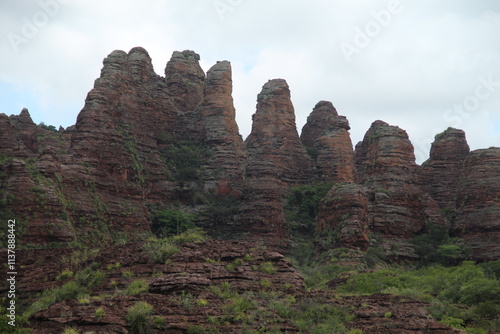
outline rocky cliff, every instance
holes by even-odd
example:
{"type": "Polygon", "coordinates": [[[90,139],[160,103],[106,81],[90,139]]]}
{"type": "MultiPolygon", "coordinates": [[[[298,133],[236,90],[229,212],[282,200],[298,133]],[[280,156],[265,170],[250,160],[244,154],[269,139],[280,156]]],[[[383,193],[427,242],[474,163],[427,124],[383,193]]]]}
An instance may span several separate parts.
{"type": "Polygon", "coordinates": [[[289,85],[281,78],[265,83],[257,99],[251,134],[244,141],[239,133],[232,96],[231,64],[227,61],[217,62],[205,73],[199,65],[200,56],[192,51],[175,52],[167,63],[164,77],[155,73],[147,50],[134,48],[128,52],[114,51],[104,59],[102,71],[88,95],[74,126],[58,130],[44,125],[36,126],[25,108],[19,115],[0,115],[0,177],[2,196],[2,216],[18,218],[21,230],[20,242],[25,244],[43,244],[111,242],[150,231],[157,210],[172,208],[188,212],[213,235],[226,238],[250,237],[253,241],[262,240],[272,246],[287,245],[288,230],[284,209],[288,194],[295,187],[320,183],[334,184],[321,203],[317,223],[321,231],[334,231],[337,246],[364,250],[379,246],[388,256],[416,258],[412,244],[412,238],[428,231],[430,225],[444,226],[468,248],[473,260],[499,259],[500,193],[499,150],[495,148],[470,152],[462,130],[450,129],[436,137],[429,160],[420,167],[416,163],[412,145],[405,131],[382,121],[375,121],[353,151],[347,118],[339,115],[331,102],[321,101],[315,106],[299,137],[289,85]]]}

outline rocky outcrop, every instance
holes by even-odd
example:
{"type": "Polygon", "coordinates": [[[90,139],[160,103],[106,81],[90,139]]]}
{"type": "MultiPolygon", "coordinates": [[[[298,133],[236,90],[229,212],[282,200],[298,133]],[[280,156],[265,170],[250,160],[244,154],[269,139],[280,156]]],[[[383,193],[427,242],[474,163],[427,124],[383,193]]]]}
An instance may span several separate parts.
{"type": "Polygon", "coordinates": [[[416,166],[413,147],[405,131],[381,121],[375,121],[365,135],[363,141],[356,145],[355,165],[358,185],[333,187],[322,203],[318,223],[321,228],[329,227],[338,231],[340,246],[367,250],[370,233],[378,238],[372,240],[371,246],[383,247],[388,255],[408,257],[414,257],[411,240],[414,236],[424,231],[427,222],[433,221],[437,224],[446,224],[435,201],[416,184],[416,166]]]}
{"type": "Polygon", "coordinates": [[[470,252],[469,256],[475,260],[484,261],[497,259],[500,254],[499,242],[500,238],[499,228],[500,224],[500,200],[499,175],[500,152],[498,148],[492,148],[470,152],[463,130],[449,128],[442,133],[437,135],[431,149],[430,157],[420,168],[418,172],[420,187],[431,195],[439,205],[442,213],[449,221],[452,235],[457,236],[470,252]]]}
{"type": "Polygon", "coordinates": [[[248,156],[245,185],[245,199],[242,209],[242,219],[259,235],[269,234],[282,237],[286,235],[286,228],[282,205],[285,195],[290,187],[306,183],[310,179],[311,161],[299,138],[296,127],[294,110],[291,100],[289,87],[285,80],[281,79],[267,81],[258,97],[257,110],[253,117],[252,131],[245,142],[248,156]]]}
{"type": "Polygon", "coordinates": [[[320,101],[314,108],[302,130],[301,136],[301,140],[313,160],[314,177],[316,182],[335,182],[339,183],[355,181],[354,162],[354,154],[352,144],[348,130],[350,129],[349,123],[345,116],[339,116],[331,102],[325,101],[320,101]]]}
{"type": "Polygon", "coordinates": [[[345,183],[337,186],[333,186],[332,188],[322,201],[318,217],[318,227],[320,231],[333,230],[338,232],[338,244],[340,247],[355,248],[366,251],[370,244],[369,213],[368,208],[369,204],[367,188],[361,185],[345,183]]]}
{"type": "Polygon", "coordinates": [[[204,96],[197,110],[200,116],[203,127],[203,143],[210,149],[212,156],[206,167],[211,180],[206,180],[205,188],[214,188],[219,195],[242,194],[244,163],[246,159],[246,153],[243,141],[236,123],[232,94],[232,72],[230,62],[222,61],[214,65],[207,73],[203,92],[204,96]],[[211,182],[215,181],[216,185],[210,186],[211,182]]]}
{"type": "Polygon", "coordinates": [[[423,163],[418,172],[419,182],[421,188],[432,196],[443,210],[447,210],[451,213],[455,213],[458,182],[463,170],[464,162],[469,153],[469,147],[466,140],[464,131],[452,128],[448,128],[446,131],[436,136],[435,140],[431,148],[430,157],[427,161],[423,163]]]}
{"type": "MultiPolygon", "coordinates": [[[[330,290],[317,290],[307,291],[302,277],[282,254],[266,250],[249,242],[207,240],[197,244],[187,244],[179,246],[180,252],[172,256],[167,263],[154,263],[142,253],[142,243],[130,243],[86,253],[70,249],[18,249],[20,270],[16,279],[16,288],[21,292],[18,299],[19,305],[30,304],[37,300],[43,291],[47,290],[46,296],[61,287],[65,294],[58,295],[60,300],[32,310],[29,326],[33,334],[58,333],[70,327],[82,332],[107,333],[125,333],[133,331],[127,317],[128,310],[139,301],[146,302],[152,307],[150,333],[183,333],[209,330],[224,333],[241,333],[245,330],[258,331],[265,323],[282,332],[294,333],[299,331],[292,321],[291,312],[304,312],[304,308],[311,305],[328,305],[355,316],[353,320],[345,324],[348,329],[356,328],[368,333],[400,333],[402,329],[407,333],[431,332],[436,333],[460,333],[433,320],[425,309],[429,304],[417,301],[405,296],[378,294],[367,296],[339,295],[330,290]],[[71,287],[75,278],[61,275],[62,270],[71,271],[78,275],[80,284],[91,283],[75,292],[71,287]],[[132,292],[129,287],[133,284],[147,288],[132,292]],[[277,312],[280,305],[291,313],[277,312]]],[[[315,322],[310,325],[320,328],[315,322]]]]}
{"type": "Polygon", "coordinates": [[[457,215],[453,222],[453,233],[461,239],[470,250],[472,259],[483,261],[499,259],[500,253],[500,148],[490,148],[472,151],[465,159],[462,176],[458,184],[457,201],[457,215]]]}
{"type": "Polygon", "coordinates": [[[499,257],[497,223],[498,197],[495,149],[470,153],[463,131],[450,128],[436,137],[429,160],[420,167],[416,165],[412,145],[405,131],[381,121],[374,122],[353,153],[349,135],[349,124],[345,116],[339,116],[331,102],[321,101],[316,105],[299,138],[289,88],[285,80],[279,79],[267,81],[259,95],[251,133],[244,142],[239,134],[232,97],[231,64],[227,61],[218,62],[205,74],[199,64],[199,55],[192,51],[174,52],[165,69],[165,78],[156,74],[147,51],[138,47],[127,52],[114,50],[104,61],[101,73],[88,95],[75,125],[66,129],[34,124],[26,108],[17,116],[0,115],[0,205],[7,215],[19,218],[21,243],[108,242],[120,234],[135,235],[139,231],[148,231],[155,210],[175,205],[197,215],[198,223],[223,237],[234,238],[251,236],[253,240],[265,239],[273,246],[286,244],[287,230],[283,206],[291,187],[319,182],[336,184],[322,202],[318,220],[319,229],[338,231],[340,246],[365,250],[374,244],[377,235],[382,238],[381,246],[388,250],[398,248],[400,255],[412,257],[410,239],[424,231],[427,223],[449,224],[453,236],[459,236],[472,251],[473,259],[484,260],[499,257]]]}

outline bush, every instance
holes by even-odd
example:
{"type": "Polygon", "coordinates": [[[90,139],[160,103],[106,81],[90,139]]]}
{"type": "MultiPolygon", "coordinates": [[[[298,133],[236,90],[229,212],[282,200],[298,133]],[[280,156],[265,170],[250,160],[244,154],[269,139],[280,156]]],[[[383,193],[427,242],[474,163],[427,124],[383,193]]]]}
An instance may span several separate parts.
{"type": "Polygon", "coordinates": [[[62,333],[63,334],[79,334],[79,333],[78,329],[74,328],[67,327],[67,329],[66,327],[62,333]]]}
{"type": "Polygon", "coordinates": [[[259,269],[262,273],[271,274],[275,274],[277,271],[272,262],[265,262],[261,264],[259,269]]]}
{"type": "Polygon", "coordinates": [[[134,281],[127,286],[125,292],[126,295],[134,295],[147,292],[149,290],[149,286],[146,280],[144,279],[139,279],[135,281],[134,281]]]}
{"type": "Polygon", "coordinates": [[[147,242],[143,245],[143,250],[149,257],[153,262],[158,263],[163,263],[172,256],[180,252],[179,248],[169,239],[155,239],[147,242]]]}
{"type": "Polygon", "coordinates": [[[172,235],[179,234],[195,227],[194,220],[195,222],[195,215],[171,208],[168,208],[163,210],[159,210],[154,213],[152,221],[152,229],[153,233],[163,237],[172,235]]]}
{"type": "Polygon", "coordinates": [[[207,237],[206,232],[199,228],[193,228],[172,237],[171,239],[174,244],[183,245],[181,244],[190,243],[200,243],[207,239],[207,237]]]}
{"type": "Polygon", "coordinates": [[[153,306],[145,302],[140,301],[135,304],[128,309],[126,319],[127,322],[130,327],[130,332],[133,334],[147,334],[151,333],[151,329],[152,325],[151,315],[153,310],[153,306]]]}
{"type": "Polygon", "coordinates": [[[98,263],[94,262],[86,268],[76,274],[75,277],[76,282],[81,286],[92,288],[97,286],[103,283],[106,277],[106,274],[98,269],[99,265],[98,263]]]}
{"type": "Polygon", "coordinates": [[[95,310],[95,314],[97,321],[99,321],[106,315],[105,310],[101,307],[100,307],[95,310]]]}
{"type": "Polygon", "coordinates": [[[174,142],[171,139],[167,142],[170,144],[166,149],[162,149],[160,153],[172,173],[175,180],[182,181],[194,181],[200,179],[199,171],[205,160],[209,158],[210,152],[204,148],[204,147],[201,143],[194,141],[182,141],[174,142]]]}

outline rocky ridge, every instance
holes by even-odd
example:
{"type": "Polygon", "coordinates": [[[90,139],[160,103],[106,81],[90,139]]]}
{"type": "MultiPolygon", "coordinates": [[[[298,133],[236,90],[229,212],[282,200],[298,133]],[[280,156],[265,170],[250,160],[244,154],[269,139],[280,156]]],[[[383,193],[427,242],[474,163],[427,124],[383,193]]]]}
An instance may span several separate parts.
{"type": "Polygon", "coordinates": [[[174,52],[165,69],[165,78],[155,74],[147,50],[134,48],[128,52],[114,51],[104,60],[101,74],[87,98],[74,126],[59,131],[35,125],[26,109],[18,116],[0,115],[2,204],[19,220],[23,234],[21,243],[32,244],[107,242],[136,235],[138,231],[149,231],[154,213],[158,208],[177,207],[197,215],[200,224],[216,236],[220,232],[226,238],[251,237],[253,241],[262,240],[274,247],[286,244],[288,230],[283,208],[288,194],[293,187],[322,182],[335,183],[321,204],[317,226],[323,230],[336,230],[339,246],[365,250],[377,243],[391,256],[414,258],[411,242],[413,237],[425,232],[430,223],[448,226],[451,234],[470,248],[473,260],[485,260],[498,258],[498,156],[496,148],[470,152],[462,130],[450,129],[435,139],[429,160],[420,167],[416,164],[412,145],[405,131],[382,121],[375,121],[354,151],[348,134],[349,124],[344,115],[340,117],[330,101],[319,101],[299,136],[289,87],[284,79],[274,79],[266,83],[258,96],[251,134],[244,141],[239,134],[232,97],[231,64],[227,61],[218,62],[205,74],[199,64],[199,55],[192,51],[174,52]],[[227,208],[224,215],[213,214],[215,208],[227,208]]]}

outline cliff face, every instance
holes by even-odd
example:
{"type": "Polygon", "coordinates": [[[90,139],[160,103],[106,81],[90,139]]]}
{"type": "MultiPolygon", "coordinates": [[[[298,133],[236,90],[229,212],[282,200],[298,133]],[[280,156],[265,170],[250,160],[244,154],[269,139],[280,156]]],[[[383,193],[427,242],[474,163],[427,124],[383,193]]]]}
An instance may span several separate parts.
{"type": "Polygon", "coordinates": [[[283,206],[292,187],[317,183],[335,184],[322,202],[317,222],[319,229],[336,231],[339,246],[366,250],[377,245],[393,256],[414,257],[411,241],[413,237],[425,232],[430,223],[448,226],[451,234],[471,250],[472,258],[478,260],[497,259],[500,255],[500,214],[499,148],[470,152],[463,131],[451,128],[435,138],[429,160],[421,166],[416,165],[412,145],[405,131],[381,121],[375,121],[354,151],[348,132],[350,128],[346,117],[339,116],[331,102],[321,101],[315,106],[299,138],[289,86],[284,79],[267,81],[258,97],[251,133],[244,142],[236,125],[232,93],[231,64],[227,61],[216,62],[205,75],[199,64],[199,55],[192,51],[174,52],[165,69],[165,77],[155,74],[147,50],[135,48],[128,52],[114,51],[104,60],[101,75],[88,95],[75,125],[65,130],[35,125],[26,109],[17,116],[0,115],[0,211],[4,217],[19,219],[23,244],[108,242],[150,230],[154,208],[176,207],[197,215],[199,222],[213,233],[232,238],[250,237],[253,241],[261,239],[273,246],[286,244],[287,226],[283,206]]]}
{"type": "Polygon", "coordinates": [[[277,79],[266,83],[258,97],[257,109],[253,117],[252,131],[245,142],[248,155],[248,159],[245,174],[245,199],[242,209],[242,218],[258,235],[276,234],[282,237],[286,236],[286,228],[282,205],[289,187],[307,183],[311,166],[311,161],[305,149],[302,145],[296,127],[294,109],[291,101],[289,88],[285,80],[277,79]]]}
{"type": "Polygon", "coordinates": [[[388,255],[410,257],[414,256],[411,243],[411,239],[419,233],[423,232],[426,222],[433,221],[438,224],[446,224],[435,201],[416,185],[416,166],[413,147],[405,131],[381,121],[375,121],[365,135],[363,141],[356,145],[355,160],[357,185],[333,187],[323,201],[318,221],[320,227],[339,230],[340,245],[347,247],[357,247],[365,251],[370,245],[383,247],[388,255]],[[368,234],[373,236],[372,241],[368,234]]]}
{"type": "Polygon", "coordinates": [[[418,172],[419,183],[422,189],[430,194],[438,203],[441,208],[450,210],[455,213],[456,203],[456,196],[458,184],[457,180],[460,178],[463,171],[464,162],[470,150],[466,140],[464,131],[452,128],[448,128],[445,132],[437,136],[431,148],[430,157],[420,168],[418,172]]]}
{"type": "Polygon", "coordinates": [[[498,259],[500,252],[500,185],[498,181],[500,177],[500,147],[472,151],[467,157],[464,164],[462,176],[458,182],[457,200],[456,205],[457,214],[453,221],[453,231],[455,235],[462,239],[466,246],[470,248],[472,257],[477,259],[488,260],[498,259]]]}

